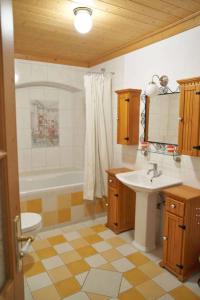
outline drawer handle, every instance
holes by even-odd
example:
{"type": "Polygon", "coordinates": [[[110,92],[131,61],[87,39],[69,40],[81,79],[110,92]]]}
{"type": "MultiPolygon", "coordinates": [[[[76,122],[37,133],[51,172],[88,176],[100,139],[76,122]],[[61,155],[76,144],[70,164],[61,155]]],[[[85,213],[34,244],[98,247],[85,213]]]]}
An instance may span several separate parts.
{"type": "Polygon", "coordinates": [[[109,179],[109,183],[112,183],[114,181],[111,179],[109,179]]]}
{"type": "Polygon", "coordinates": [[[171,204],[170,206],[172,209],[176,208],[176,205],[175,204],[171,204]]]}
{"type": "Polygon", "coordinates": [[[164,241],[168,239],[166,236],[163,236],[162,238],[164,241]]]}

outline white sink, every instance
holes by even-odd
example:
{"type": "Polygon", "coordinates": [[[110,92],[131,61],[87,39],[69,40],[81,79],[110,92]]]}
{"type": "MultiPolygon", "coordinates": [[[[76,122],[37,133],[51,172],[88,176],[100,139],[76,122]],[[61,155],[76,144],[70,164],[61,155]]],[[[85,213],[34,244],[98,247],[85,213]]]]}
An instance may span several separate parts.
{"type": "Polygon", "coordinates": [[[123,184],[128,186],[136,192],[136,199],[135,222],[135,234],[133,243],[135,247],[142,251],[148,252],[156,248],[156,241],[160,237],[159,230],[160,232],[160,227],[159,223],[162,224],[161,215],[161,211],[158,211],[157,206],[158,201],[159,203],[158,192],[167,187],[177,185],[182,183],[181,180],[168,176],[162,174],[158,177],[152,179],[152,173],[148,175],[146,170],[140,170],[131,172],[117,174],[116,176],[123,184]]]}
{"type": "Polygon", "coordinates": [[[167,187],[177,185],[182,183],[181,180],[168,176],[162,174],[158,177],[153,178],[153,180],[151,180],[152,176],[152,172],[150,175],[147,175],[147,171],[145,170],[140,170],[138,171],[137,171],[122,173],[117,174],[116,177],[124,184],[128,186],[132,189],[136,191],[153,192],[159,191],[167,187]]]}

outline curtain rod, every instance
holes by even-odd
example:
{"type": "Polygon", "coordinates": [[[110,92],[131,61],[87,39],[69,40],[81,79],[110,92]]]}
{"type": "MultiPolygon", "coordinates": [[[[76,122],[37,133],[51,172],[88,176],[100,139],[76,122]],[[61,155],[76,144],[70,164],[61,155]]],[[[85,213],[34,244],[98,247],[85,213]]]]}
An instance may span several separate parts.
{"type": "Polygon", "coordinates": [[[106,69],[105,68],[101,68],[99,72],[97,72],[93,71],[95,72],[90,71],[92,72],[88,72],[85,74],[104,74],[105,73],[115,75],[115,72],[106,72],[106,69]]]}

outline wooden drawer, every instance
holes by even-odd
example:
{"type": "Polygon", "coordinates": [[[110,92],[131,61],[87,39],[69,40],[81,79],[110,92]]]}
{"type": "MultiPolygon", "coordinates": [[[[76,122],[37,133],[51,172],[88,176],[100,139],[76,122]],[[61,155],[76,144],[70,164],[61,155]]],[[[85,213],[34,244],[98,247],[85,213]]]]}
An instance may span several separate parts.
{"type": "Polygon", "coordinates": [[[166,199],[166,204],[165,202],[166,208],[166,210],[169,212],[181,217],[184,217],[184,203],[181,202],[168,197],[166,199]]]}
{"type": "Polygon", "coordinates": [[[118,181],[116,177],[111,175],[109,175],[108,178],[108,184],[110,187],[117,188],[117,181],[118,181]]]}

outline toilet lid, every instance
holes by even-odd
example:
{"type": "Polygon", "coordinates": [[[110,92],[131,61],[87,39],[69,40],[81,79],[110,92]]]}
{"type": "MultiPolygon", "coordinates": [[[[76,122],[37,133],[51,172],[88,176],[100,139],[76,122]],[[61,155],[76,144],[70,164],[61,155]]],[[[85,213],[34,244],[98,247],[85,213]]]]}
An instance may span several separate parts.
{"type": "Polygon", "coordinates": [[[39,214],[35,213],[30,213],[26,212],[28,213],[21,213],[21,224],[22,232],[30,231],[35,229],[39,227],[41,223],[42,218],[41,217],[39,214]]]}

